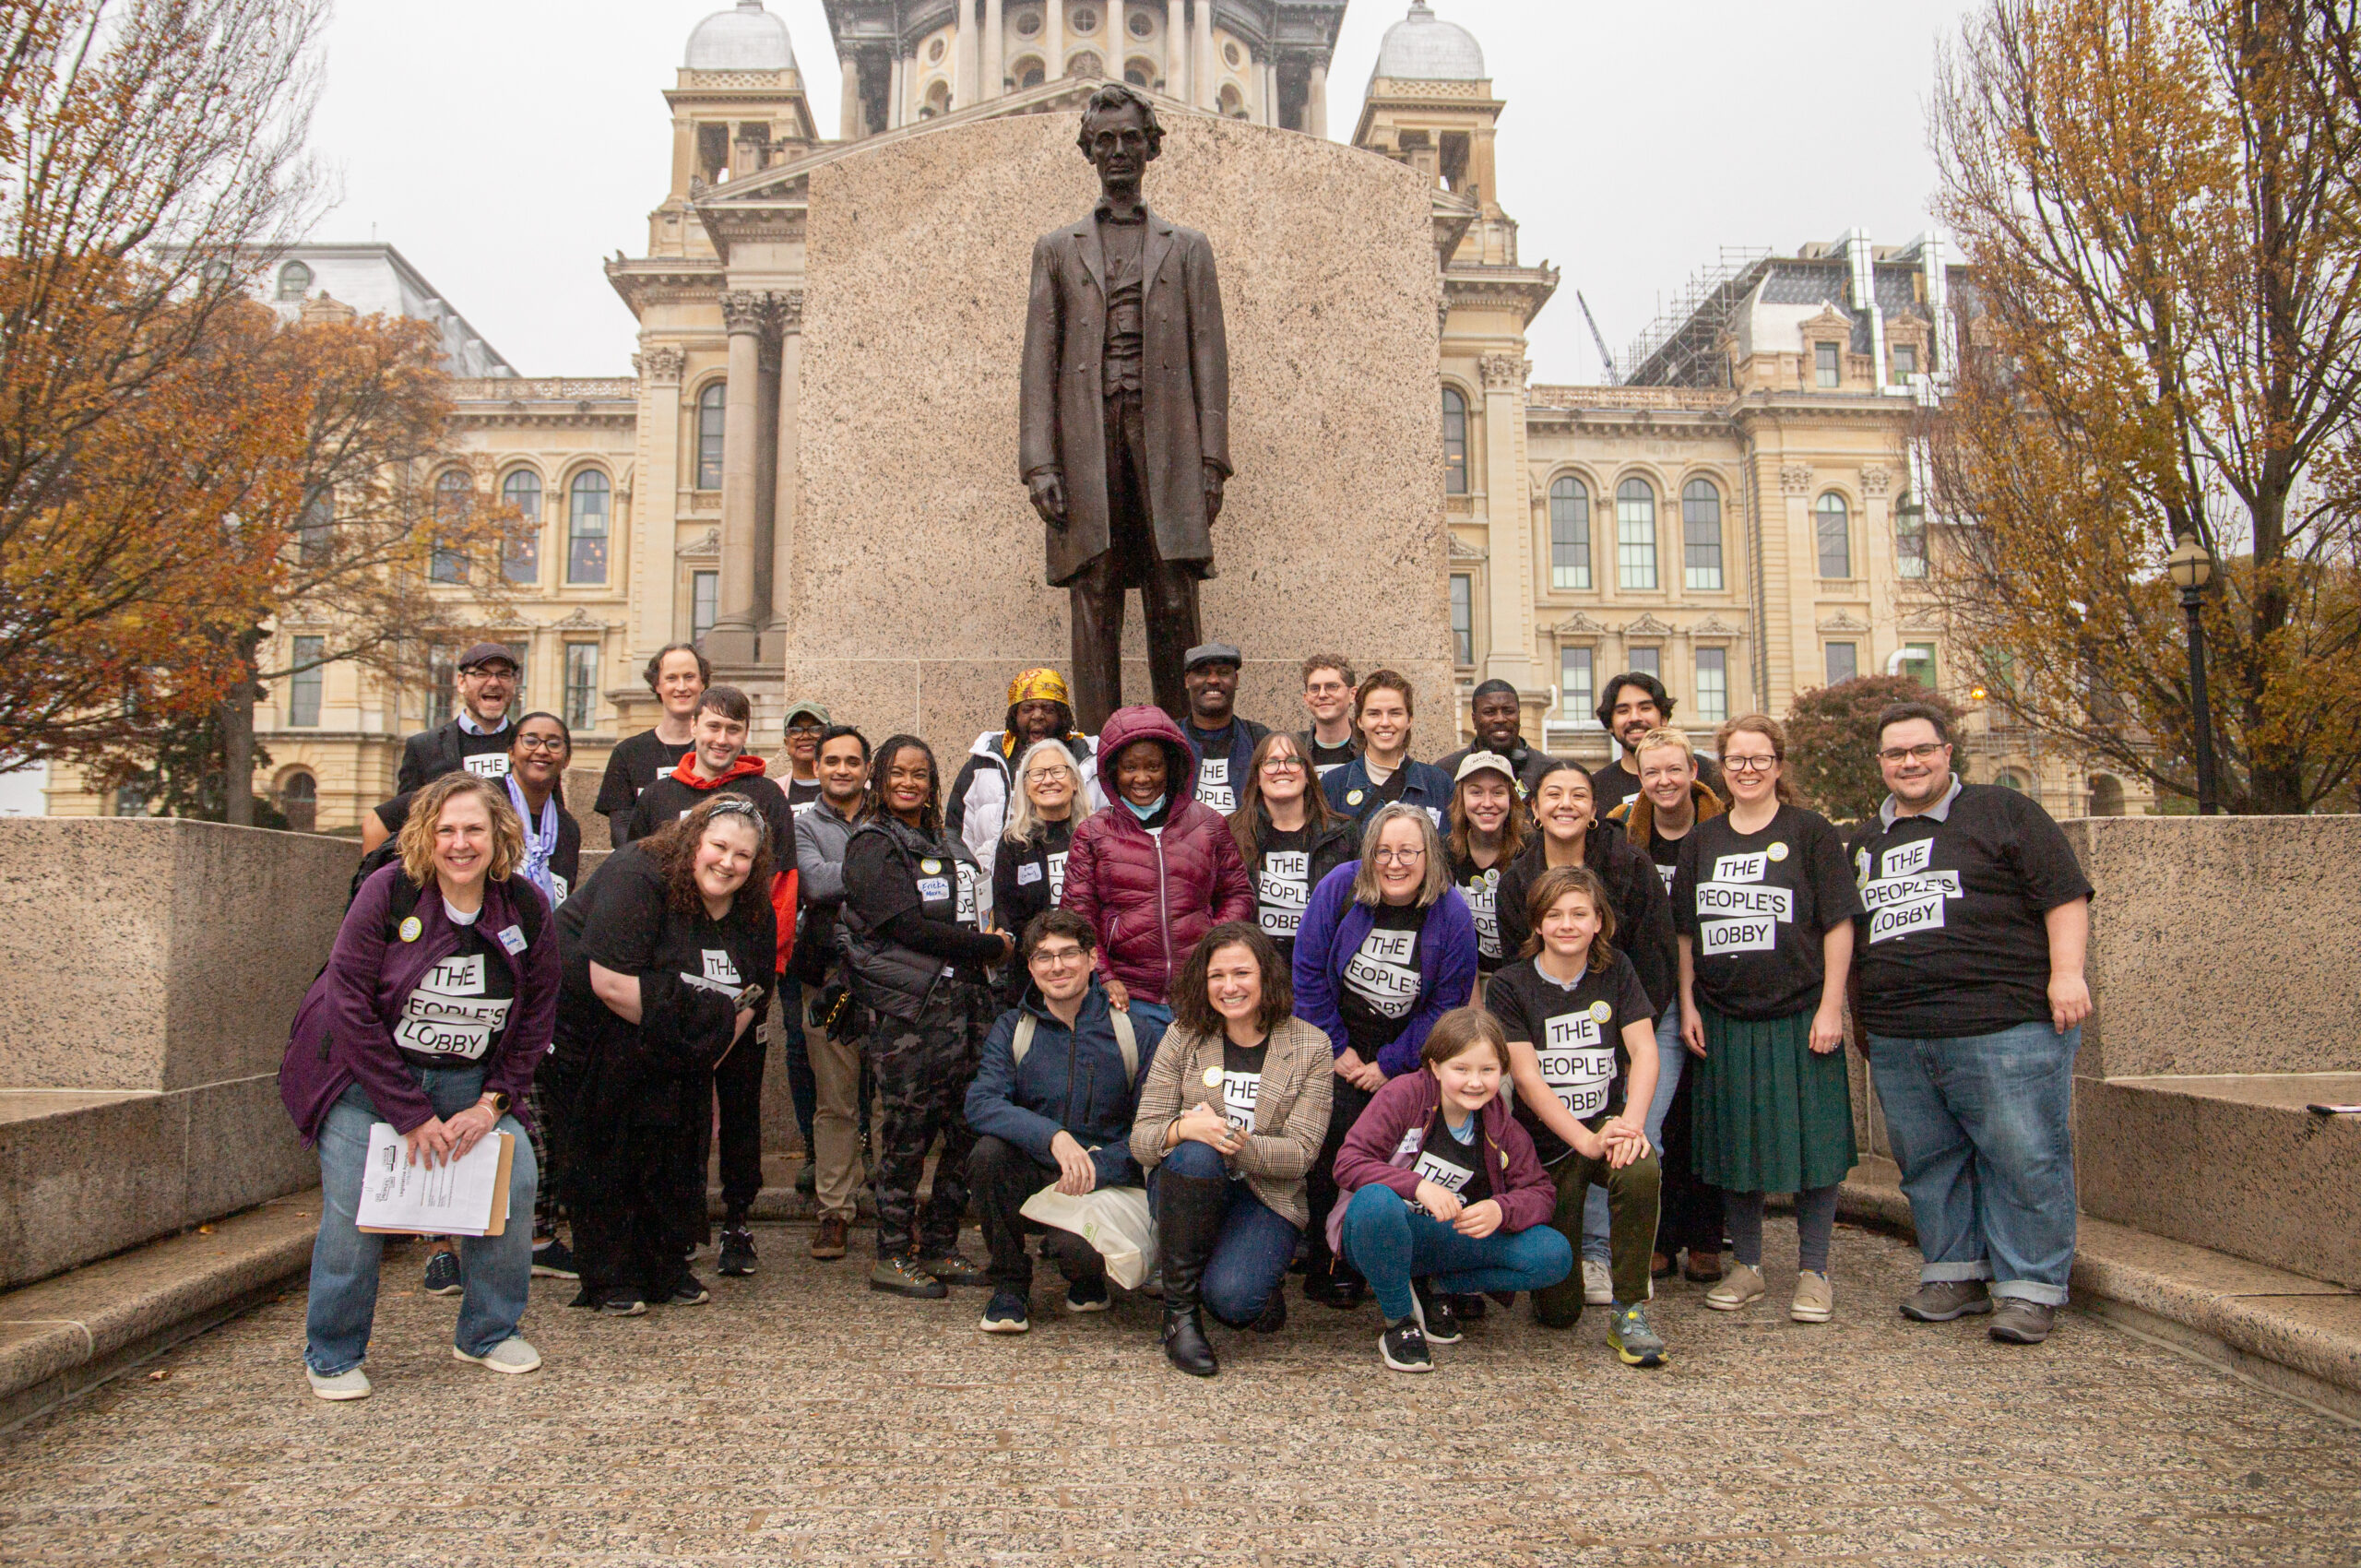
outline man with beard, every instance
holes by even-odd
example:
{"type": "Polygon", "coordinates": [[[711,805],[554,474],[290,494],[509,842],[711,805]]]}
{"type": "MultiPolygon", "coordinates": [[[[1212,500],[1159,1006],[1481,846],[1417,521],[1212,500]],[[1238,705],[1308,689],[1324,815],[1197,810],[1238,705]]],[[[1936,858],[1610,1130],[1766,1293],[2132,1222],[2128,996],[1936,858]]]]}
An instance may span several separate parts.
{"type": "Polygon", "coordinates": [[[1521,702],[1515,687],[1504,680],[1489,679],[1477,685],[1471,695],[1471,718],[1476,736],[1475,743],[1437,760],[1436,766],[1455,778],[1461,766],[1473,752],[1488,752],[1506,759],[1513,768],[1517,799],[1526,799],[1550,758],[1525,744],[1521,734],[1521,702]]]}
{"type": "MultiPolygon", "coordinates": [[[[1618,759],[1596,769],[1593,776],[1596,815],[1602,819],[1641,791],[1636,748],[1639,740],[1651,731],[1669,726],[1676,704],[1657,676],[1647,671],[1636,671],[1617,674],[1607,682],[1595,715],[1619,744],[1618,759]]],[[[1724,799],[1728,797],[1718,769],[1706,757],[1698,757],[1698,779],[1724,799]]]]}

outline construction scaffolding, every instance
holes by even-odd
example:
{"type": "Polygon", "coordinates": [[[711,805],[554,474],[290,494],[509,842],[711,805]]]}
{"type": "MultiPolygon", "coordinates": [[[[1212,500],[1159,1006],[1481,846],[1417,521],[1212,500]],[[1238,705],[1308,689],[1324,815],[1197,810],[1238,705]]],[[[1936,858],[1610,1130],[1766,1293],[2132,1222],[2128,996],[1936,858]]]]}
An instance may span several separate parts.
{"type": "Polygon", "coordinates": [[[1750,293],[1769,266],[1771,253],[1767,248],[1722,246],[1717,260],[1700,268],[1682,287],[1663,313],[1635,338],[1620,362],[1628,368],[1619,382],[1627,386],[1720,386],[1728,385],[1728,367],[1718,347],[1728,318],[1750,293]]]}

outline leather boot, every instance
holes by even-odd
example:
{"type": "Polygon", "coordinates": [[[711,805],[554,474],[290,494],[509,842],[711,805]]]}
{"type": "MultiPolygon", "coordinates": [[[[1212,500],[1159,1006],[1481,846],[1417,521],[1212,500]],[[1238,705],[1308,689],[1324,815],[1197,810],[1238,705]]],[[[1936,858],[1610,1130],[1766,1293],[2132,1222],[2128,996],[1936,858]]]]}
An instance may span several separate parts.
{"type": "Polygon", "coordinates": [[[1228,1182],[1224,1180],[1187,1177],[1166,1171],[1157,1176],[1157,1229],[1160,1269],[1165,1289],[1162,1344],[1169,1360],[1180,1370],[1193,1376],[1209,1377],[1218,1373],[1218,1362],[1204,1330],[1201,1299],[1202,1277],[1219,1235],[1225,1212],[1228,1182]]]}

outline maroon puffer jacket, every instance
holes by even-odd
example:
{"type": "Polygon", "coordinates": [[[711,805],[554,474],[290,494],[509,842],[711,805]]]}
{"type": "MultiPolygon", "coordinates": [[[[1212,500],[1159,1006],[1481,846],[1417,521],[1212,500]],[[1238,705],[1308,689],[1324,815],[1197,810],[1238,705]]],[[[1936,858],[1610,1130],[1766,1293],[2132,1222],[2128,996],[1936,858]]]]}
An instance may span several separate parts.
{"type": "Polygon", "coordinates": [[[1087,918],[1098,936],[1097,968],[1142,1000],[1162,1003],[1198,941],[1217,923],[1253,918],[1252,886],[1224,817],[1192,799],[1195,762],[1177,724],[1158,707],[1138,706],[1121,708],[1109,717],[1100,737],[1096,766],[1109,804],[1075,828],[1068,855],[1062,905],[1087,918]],[[1160,834],[1151,834],[1119,797],[1116,759],[1126,746],[1142,739],[1161,742],[1168,757],[1168,798],[1176,802],[1160,834]]]}

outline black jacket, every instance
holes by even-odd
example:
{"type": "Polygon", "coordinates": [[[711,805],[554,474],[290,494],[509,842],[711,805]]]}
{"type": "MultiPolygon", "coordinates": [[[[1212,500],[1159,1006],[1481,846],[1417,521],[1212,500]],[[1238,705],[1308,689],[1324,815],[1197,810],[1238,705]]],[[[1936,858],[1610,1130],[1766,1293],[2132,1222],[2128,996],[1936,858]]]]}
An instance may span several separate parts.
{"type": "MultiPolygon", "coordinates": [[[[459,720],[456,718],[434,729],[411,735],[406,740],[397,781],[397,794],[410,792],[443,776],[464,767],[467,754],[459,720]]],[[[504,755],[504,775],[507,731],[504,728],[499,750],[504,755]]]]}

